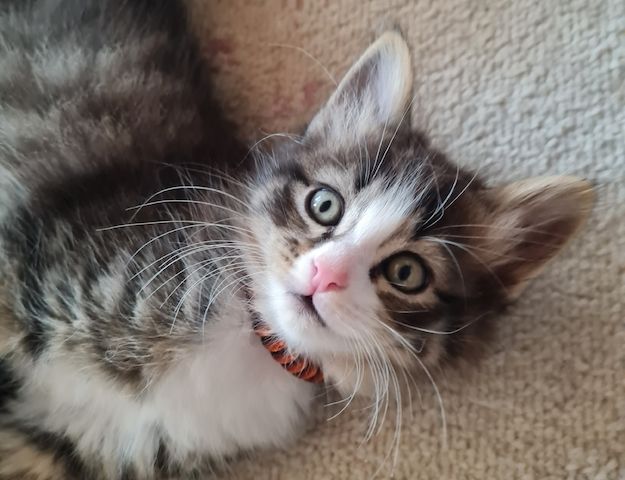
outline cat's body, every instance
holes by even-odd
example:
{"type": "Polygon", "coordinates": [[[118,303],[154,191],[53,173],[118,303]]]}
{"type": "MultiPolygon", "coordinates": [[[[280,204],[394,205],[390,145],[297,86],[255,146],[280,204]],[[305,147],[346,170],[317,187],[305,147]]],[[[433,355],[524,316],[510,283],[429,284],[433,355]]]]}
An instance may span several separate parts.
{"type": "Polygon", "coordinates": [[[187,33],[183,9],[173,1],[44,0],[3,3],[0,13],[0,479],[164,478],[204,471],[241,451],[283,444],[293,438],[305,420],[318,387],[283,370],[252,331],[252,318],[260,315],[290,350],[320,365],[329,384],[348,394],[364,391],[381,405],[395,389],[394,369],[419,369],[467,354],[489,335],[485,315],[498,309],[577,229],[589,204],[587,185],[571,179],[548,179],[490,191],[474,176],[456,168],[407,127],[411,74],[408,52],[399,34],[389,33],[368,50],[298,141],[284,144],[271,155],[257,156],[255,166],[211,101],[197,48],[187,33]]]}
{"type": "MultiPolygon", "coordinates": [[[[166,224],[175,217],[188,222],[201,220],[187,203],[174,204],[174,217],[164,208],[146,207],[131,220],[137,226],[107,230],[100,229],[129,222],[133,212],[126,211],[160,190],[194,181],[206,188],[224,188],[218,176],[203,174],[200,170],[242,160],[245,152],[227,137],[233,134],[212,106],[193,43],[186,38],[182,13],[168,1],[153,10],[149,2],[25,2],[0,18],[2,42],[0,49],[0,175],[1,189],[0,282],[1,288],[0,341],[2,374],[16,382],[15,398],[7,393],[2,398],[5,415],[0,417],[0,478],[23,478],[36,464],[57,463],[113,476],[136,472],[142,479],[157,465],[166,471],[180,465],[190,469],[206,460],[235,454],[239,450],[282,441],[303,418],[299,409],[307,408],[313,388],[284,373],[254,336],[244,301],[236,302],[233,284],[206,316],[210,328],[203,332],[199,297],[234,280],[225,273],[203,281],[205,291],[192,290],[172,327],[174,309],[189,286],[217,266],[209,264],[191,268],[185,285],[183,274],[156,291],[164,280],[148,281],[164,264],[143,268],[181,245],[191,231],[197,240],[227,238],[228,228],[201,230],[188,223],[166,224]],[[261,376],[267,379],[250,395],[244,388],[261,376]],[[146,244],[175,227],[191,227],[146,244]],[[222,318],[230,321],[228,330],[219,322],[222,318]]],[[[202,206],[202,221],[219,221],[231,216],[226,210],[202,206]]],[[[238,205],[226,196],[203,190],[201,200],[229,207],[238,205]]],[[[199,261],[193,253],[166,269],[172,276],[199,261]]],[[[200,255],[205,260],[234,251],[232,244],[221,243],[200,255]]],[[[193,198],[174,190],[153,200],[193,198]]],[[[96,478],[95,473],[84,473],[78,478],[96,478]]],[[[230,184],[230,195],[241,196],[230,184]]]]}

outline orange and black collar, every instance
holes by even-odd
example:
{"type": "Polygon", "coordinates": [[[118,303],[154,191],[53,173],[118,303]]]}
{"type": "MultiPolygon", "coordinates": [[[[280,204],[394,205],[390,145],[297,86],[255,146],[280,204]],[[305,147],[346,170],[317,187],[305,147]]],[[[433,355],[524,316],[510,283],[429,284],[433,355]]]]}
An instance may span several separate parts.
{"type": "Polygon", "coordinates": [[[285,342],[278,337],[271,329],[268,324],[263,321],[258,313],[252,311],[252,322],[253,328],[256,334],[260,339],[262,343],[276,361],[287,371],[296,377],[302,380],[317,384],[323,383],[324,379],[322,370],[319,366],[308,360],[299,356],[289,353],[285,342]]]}
{"type": "Polygon", "coordinates": [[[320,366],[300,356],[289,353],[286,343],[274,332],[255,309],[251,308],[253,304],[253,295],[249,285],[243,285],[242,290],[249,312],[255,334],[260,338],[261,342],[275,360],[288,372],[298,378],[305,381],[321,385],[324,381],[324,377],[320,366]]]}

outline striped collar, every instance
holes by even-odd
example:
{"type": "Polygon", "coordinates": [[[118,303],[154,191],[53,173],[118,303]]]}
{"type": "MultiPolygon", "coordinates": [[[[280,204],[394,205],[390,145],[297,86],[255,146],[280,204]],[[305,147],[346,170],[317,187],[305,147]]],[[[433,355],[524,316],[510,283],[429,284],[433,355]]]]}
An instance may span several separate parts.
{"type": "Polygon", "coordinates": [[[269,351],[274,360],[278,362],[287,372],[300,379],[309,382],[317,384],[323,383],[324,379],[323,373],[320,367],[314,363],[300,356],[289,353],[286,343],[273,332],[267,323],[263,321],[257,312],[251,312],[253,329],[256,334],[260,339],[265,348],[269,351]]]}

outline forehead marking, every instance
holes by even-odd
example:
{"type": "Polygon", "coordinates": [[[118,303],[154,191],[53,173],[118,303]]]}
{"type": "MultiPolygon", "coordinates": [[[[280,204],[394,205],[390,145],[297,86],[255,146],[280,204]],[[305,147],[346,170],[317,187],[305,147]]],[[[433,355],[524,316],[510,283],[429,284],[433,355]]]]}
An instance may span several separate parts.
{"type": "Polygon", "coordinates": [[[278,174],[287,177],[287,179],[299,182],[306,186],[309,186],[311,182],[306,175],[303,169],[299,164],[295,163],[290,163],[281,166],[278,171],[278,174]]]}
{"type": "Polygon", "coordinates": [[[371,200],[362,209],[359,213],[351,233],[352,238],[356,241],[372,241],[380,245],[393,233],[399,229],[405,222],[412,210],[413,199],[406,188],[396,187],[386,189],[382,194],[376,193],[371,200]]]}
{"type": "Polygon", "coordinates": [[[266,206],[270,217],[272,221],[276,226],[284,228],[295,228],[302,231],[308,231],[306,223],[295,205],[292,190],[288,183],[275,191],[266,206]]]}

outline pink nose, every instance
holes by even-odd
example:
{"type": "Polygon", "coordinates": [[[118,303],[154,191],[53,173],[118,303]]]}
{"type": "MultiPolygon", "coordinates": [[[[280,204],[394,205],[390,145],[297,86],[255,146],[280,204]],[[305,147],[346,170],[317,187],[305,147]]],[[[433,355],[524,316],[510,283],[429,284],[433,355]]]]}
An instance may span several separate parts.
{"type": "Polygon", "coordinates": [[[324,258],[316,258],[313,263],[313,276],[311,282],[313,293],[319,293],[334,290],[339,290],[347,287],[348,281],[348,273],[346,261],[336,260],[330,261],[324,258]]]}

